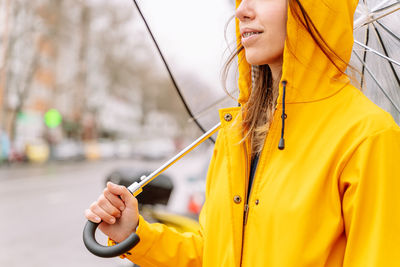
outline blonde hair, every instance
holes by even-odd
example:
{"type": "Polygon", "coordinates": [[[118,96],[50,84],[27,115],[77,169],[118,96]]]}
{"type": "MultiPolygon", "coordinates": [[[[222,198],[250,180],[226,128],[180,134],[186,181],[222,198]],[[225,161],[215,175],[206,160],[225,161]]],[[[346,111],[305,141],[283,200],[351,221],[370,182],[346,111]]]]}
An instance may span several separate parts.
{"type": "MultiPolygon", "coordinates": [[[[242,123],[243,137],[243,141],[248,140],[250,143],[251,153],[253,156],[257,153],[261,152],[265,138],[268,133],[278,95],[280,75],[274,82],[273,80],[271,71],[268,65],[262,65],[260,66],[252,66],[252,84],[251,93],[247,102],[241,106],[241,110],[243,119],[242,123]]],[[[236,57],[244,48],[241,45],[229,58],[224,66],[223,75],[225,82],[230,67],[236,57]]],[[[226,92],[229,94],[228,90],[224,87],[226,92]]]]}
{"type": "MultiPolygon", "coordinates": [[[[273,82],[271,71],[268,65],[262,65],[260,66],[252,66],[252,86],[250,95],[248,101],[242,107],[242,112],[243,118],[242,127],[244,135],[243,141],[248,140],[250,143],[252,157],[261,151],[263,147],[264,141],[269,129],[278,95],[280,76],[273,82]]],[[[346,62],[329,46],[315,26],[310,17],[300,2],[300,0],[289,0],[290,9],[293,15],[308,32],[311,36],[316,44],[339,71],[344,74],[346,73],[339,67],[346,65],[352,71],[359,73],[357,69],[346,62]]],[[[234,60],[244,48],[240,43],[232,53],[225,64],[222,71],[224,84],[225,85],[228,75],[229,70],[234,60]]],[[[239,61],[246,60],[243,58],[239,58],[239,61]]],[[[225,86],[224,86],[225,91],[229,94],[225,86]]],[[[352,79],[353,83],[357,79],[352,79]]]]}

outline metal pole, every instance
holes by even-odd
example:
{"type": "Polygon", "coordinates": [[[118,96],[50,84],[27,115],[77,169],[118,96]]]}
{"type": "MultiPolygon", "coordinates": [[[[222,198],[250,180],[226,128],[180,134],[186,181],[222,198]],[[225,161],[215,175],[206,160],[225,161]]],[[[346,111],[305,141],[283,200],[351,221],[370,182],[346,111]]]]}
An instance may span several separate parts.
{"type": "Polygon", "coordinates": [[[219,130],[221,123],[219,123],[216,125],[197,139],[191,144],[184,149],[148,176],[142,176],[140,182],[135,182],[128,187],[128,189],[135,197],[141,193],[142,192],[142,188],[149,183],[160,174],[170,167],[173,164],[206,140],[219,130]]]}

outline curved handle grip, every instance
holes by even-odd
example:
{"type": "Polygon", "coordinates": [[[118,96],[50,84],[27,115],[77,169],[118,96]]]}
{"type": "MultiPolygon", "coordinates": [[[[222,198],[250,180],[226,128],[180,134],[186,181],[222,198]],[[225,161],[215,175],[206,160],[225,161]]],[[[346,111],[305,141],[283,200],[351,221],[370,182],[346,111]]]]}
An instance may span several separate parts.
{"type": "Polygon", "coordinates": [[[133,233],[126,239],[120,243],[113,246],[105,246],[101,245],[96,241],[95,236],[95,232],[99,224],[89,221],[88,220],[84,228],[83,235],[83,240],[86,247],[90,252],[97,256],[106,258],[115,257],[123,254],[127,252],[133,248],[140,240],[139,236],[135,233],[133,233]]]}

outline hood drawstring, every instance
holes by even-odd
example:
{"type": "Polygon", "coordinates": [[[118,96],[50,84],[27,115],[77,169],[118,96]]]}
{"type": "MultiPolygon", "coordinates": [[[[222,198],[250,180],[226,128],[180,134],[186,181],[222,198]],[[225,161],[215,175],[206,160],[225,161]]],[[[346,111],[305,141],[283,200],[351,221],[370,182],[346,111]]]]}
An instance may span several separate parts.
{"type": "Polygon", "coordinates": [[[285,99],[286,87],[287,81],[283,80],[285,81],[282,81],[283,88],[282,103],[282,116],[281,114],[282,122],[281,139],[280,139],[278,147],[281,151],[282,150],[285,148],[284,136],[285,120],[287,118],[287,114],[285,112],[285,99]]]}

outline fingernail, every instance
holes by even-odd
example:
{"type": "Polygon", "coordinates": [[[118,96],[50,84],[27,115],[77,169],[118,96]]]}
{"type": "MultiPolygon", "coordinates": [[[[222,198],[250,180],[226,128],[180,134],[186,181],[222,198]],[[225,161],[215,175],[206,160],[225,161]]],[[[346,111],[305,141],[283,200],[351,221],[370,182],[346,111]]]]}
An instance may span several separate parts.
{"type": "Polygon", "coordinates": [[[100,217],[96,217],[94,218],[96,222],[100,222],[101,220],[101,218],[100,217]]]}
{"type": "Polygon", "coordinates": [[[110,221],[112,224],[115,223],[115,218],[111,218],[110,221]]]}
{"type": "Polygon", "coordinates": [[[123,205],[122,207],[121,205],[120,210],[123,211],[125,207],[123,205]]]}

